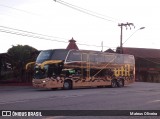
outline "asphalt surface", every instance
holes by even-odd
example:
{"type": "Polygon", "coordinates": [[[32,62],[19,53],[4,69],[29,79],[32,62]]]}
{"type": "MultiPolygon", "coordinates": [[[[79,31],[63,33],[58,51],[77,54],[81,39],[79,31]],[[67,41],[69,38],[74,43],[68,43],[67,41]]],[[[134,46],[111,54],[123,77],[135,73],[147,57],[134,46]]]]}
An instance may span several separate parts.
{"type": "MultiPolygon", "coordinates": [[[[1,86],[0,89],[0,110],[19,110],[23,111],[28,110],[51,110],[49,111],[56,110],[76,110],[74,111],[81,110],[114,110],[116,114],[117,110],[135,110],[139,111],[152,110],[158,110],[158,115],[160,112],[160,83],[153,83],[135,82],[134,84],[120,88],[87,88],[83,89],[65,90],[56,90],[36,89],[30,86],[1,86]]],[[[82,119],[80,118],[87,119],[142,119],[160,119],[160,116],[104,116],[98,116],[98,111],[94,111],[92,115],[86,116],[67,116],[63,115],[57,116],[30,117],[0,117],[5,119],[7,118],[11,119],[16,118],[26,118],[31,119],[29,118],[46,119],[82,119]]]]}

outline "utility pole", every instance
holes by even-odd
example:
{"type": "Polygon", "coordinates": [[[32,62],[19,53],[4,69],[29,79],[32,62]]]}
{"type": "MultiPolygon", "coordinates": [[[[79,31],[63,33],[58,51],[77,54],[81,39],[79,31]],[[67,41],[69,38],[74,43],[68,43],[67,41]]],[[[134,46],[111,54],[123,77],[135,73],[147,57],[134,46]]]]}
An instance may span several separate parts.
{"type": "Polygon", "coordinates": [[[121,23],[117,25],[120,26],[121,30],[120,37],[120,52],[122,55],[123,51],[122,46],[123,48],[122,44],[123,45],[122,41],[123,37],[123,27],[125,26],[127,31],[128,27],[129,27],[131,31],[131,27],[132,25],[135,29],[135,27],[133,23],[127,23],[129,22],[125,23],[121,23]]]}
{"type": "Polygon", "coordinates": [[[102,40],[101,45],[102,49],[101,52],[103,52],[103,42],[102,40]]]}

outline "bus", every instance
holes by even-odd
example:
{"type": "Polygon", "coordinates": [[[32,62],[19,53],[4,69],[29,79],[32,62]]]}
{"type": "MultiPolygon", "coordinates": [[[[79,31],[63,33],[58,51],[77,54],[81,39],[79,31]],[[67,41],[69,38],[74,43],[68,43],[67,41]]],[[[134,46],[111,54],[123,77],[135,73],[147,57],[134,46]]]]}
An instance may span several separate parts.
{"type": "Polygon", "coordinates": [[[83,50],[77,50],[71,49],[73,50],[63,49],[53,49],[51,50],[47,50],[41,51],[36,60],[36,62],[32,62],[27,64],[26,67],[27,68],[32,64],[34,63],[34,74],[32,82],[33,86],[37,88],[41,88],[54,89],[58,88],[63,89],[69,89],[81,87],[106,87],[110,86],[114,88],[117,87],[122,87],[129,84],[134,82],[135,80],[135,60],[133,55],[124,54],[110,53],[97,51],[83,50]]]}

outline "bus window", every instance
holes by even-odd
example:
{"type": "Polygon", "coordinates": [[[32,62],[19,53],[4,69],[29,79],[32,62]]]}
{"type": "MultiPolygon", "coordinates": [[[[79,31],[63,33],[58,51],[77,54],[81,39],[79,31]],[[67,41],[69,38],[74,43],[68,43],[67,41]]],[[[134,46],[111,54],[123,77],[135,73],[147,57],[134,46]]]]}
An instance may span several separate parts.
{"type": "Polygon", "coordinates": [[[107,54],[109,55],[105,55],[105,62],[111,62],[111,61],[114,62],[115,55],[111,54],[107,54]],[[112,60],[113,60],[114,61],[112,61],[112,60]]]}
{"type": "Polygon", "coordinates": [[[101,54],[97,55],[96,56],[96,62],[102,63],[100,62],[105,62],[105,56],[101,54]]]}
{"type": "Polygon", "coordinates": [[[115,63],[118,64],[123,64],[124,62],[124,55],[118,54],[115,59],[115,63]]]}
{"type": "Polygon", "coordinates": [[[90,54],[90,62],[96,62],[96,60],[97,54],[90,54]]]}
{"type": "Polygon", "coordinates": [[[77,61],[81,61],[81,53],[75,51],[71,51],[68,56],[67,58],[67,62],[71,62],[74,61],[72,62],[77,61]]]}
{"type": "Polygon", "coordinates": [[[84,54],[83,52],[81,60],[83,61],[87,61],[87,54],[84,54]]]}
{"type": "Polygon", "coordinates": [[[131,55],[125,55],[124,58],[124,63],[127,64],[135,64],[134,59],[135,58],[131,55]]]}
{"type": "Polygon", "coordinates": [[[52,58],[50,59],[55,60],[65,60],[66,56],[67,56],[68,50],[57,49],[59,50],[54,50],[53,53],[52,58]]]}

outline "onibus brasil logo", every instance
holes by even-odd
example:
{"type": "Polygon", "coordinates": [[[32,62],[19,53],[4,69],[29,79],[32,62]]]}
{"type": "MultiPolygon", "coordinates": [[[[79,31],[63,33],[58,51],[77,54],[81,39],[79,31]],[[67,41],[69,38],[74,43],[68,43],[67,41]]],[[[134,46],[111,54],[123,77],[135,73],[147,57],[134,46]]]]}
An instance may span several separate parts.
{"type": "Polygon", "coordinates": [[[34,111],[35,112],[31,111],[2,111],[2,116],[6,116],[4,117],[8,116],[6,117],[13,116],[42,116],[41,112],[37,111],[38,112],[34,111]]]}

